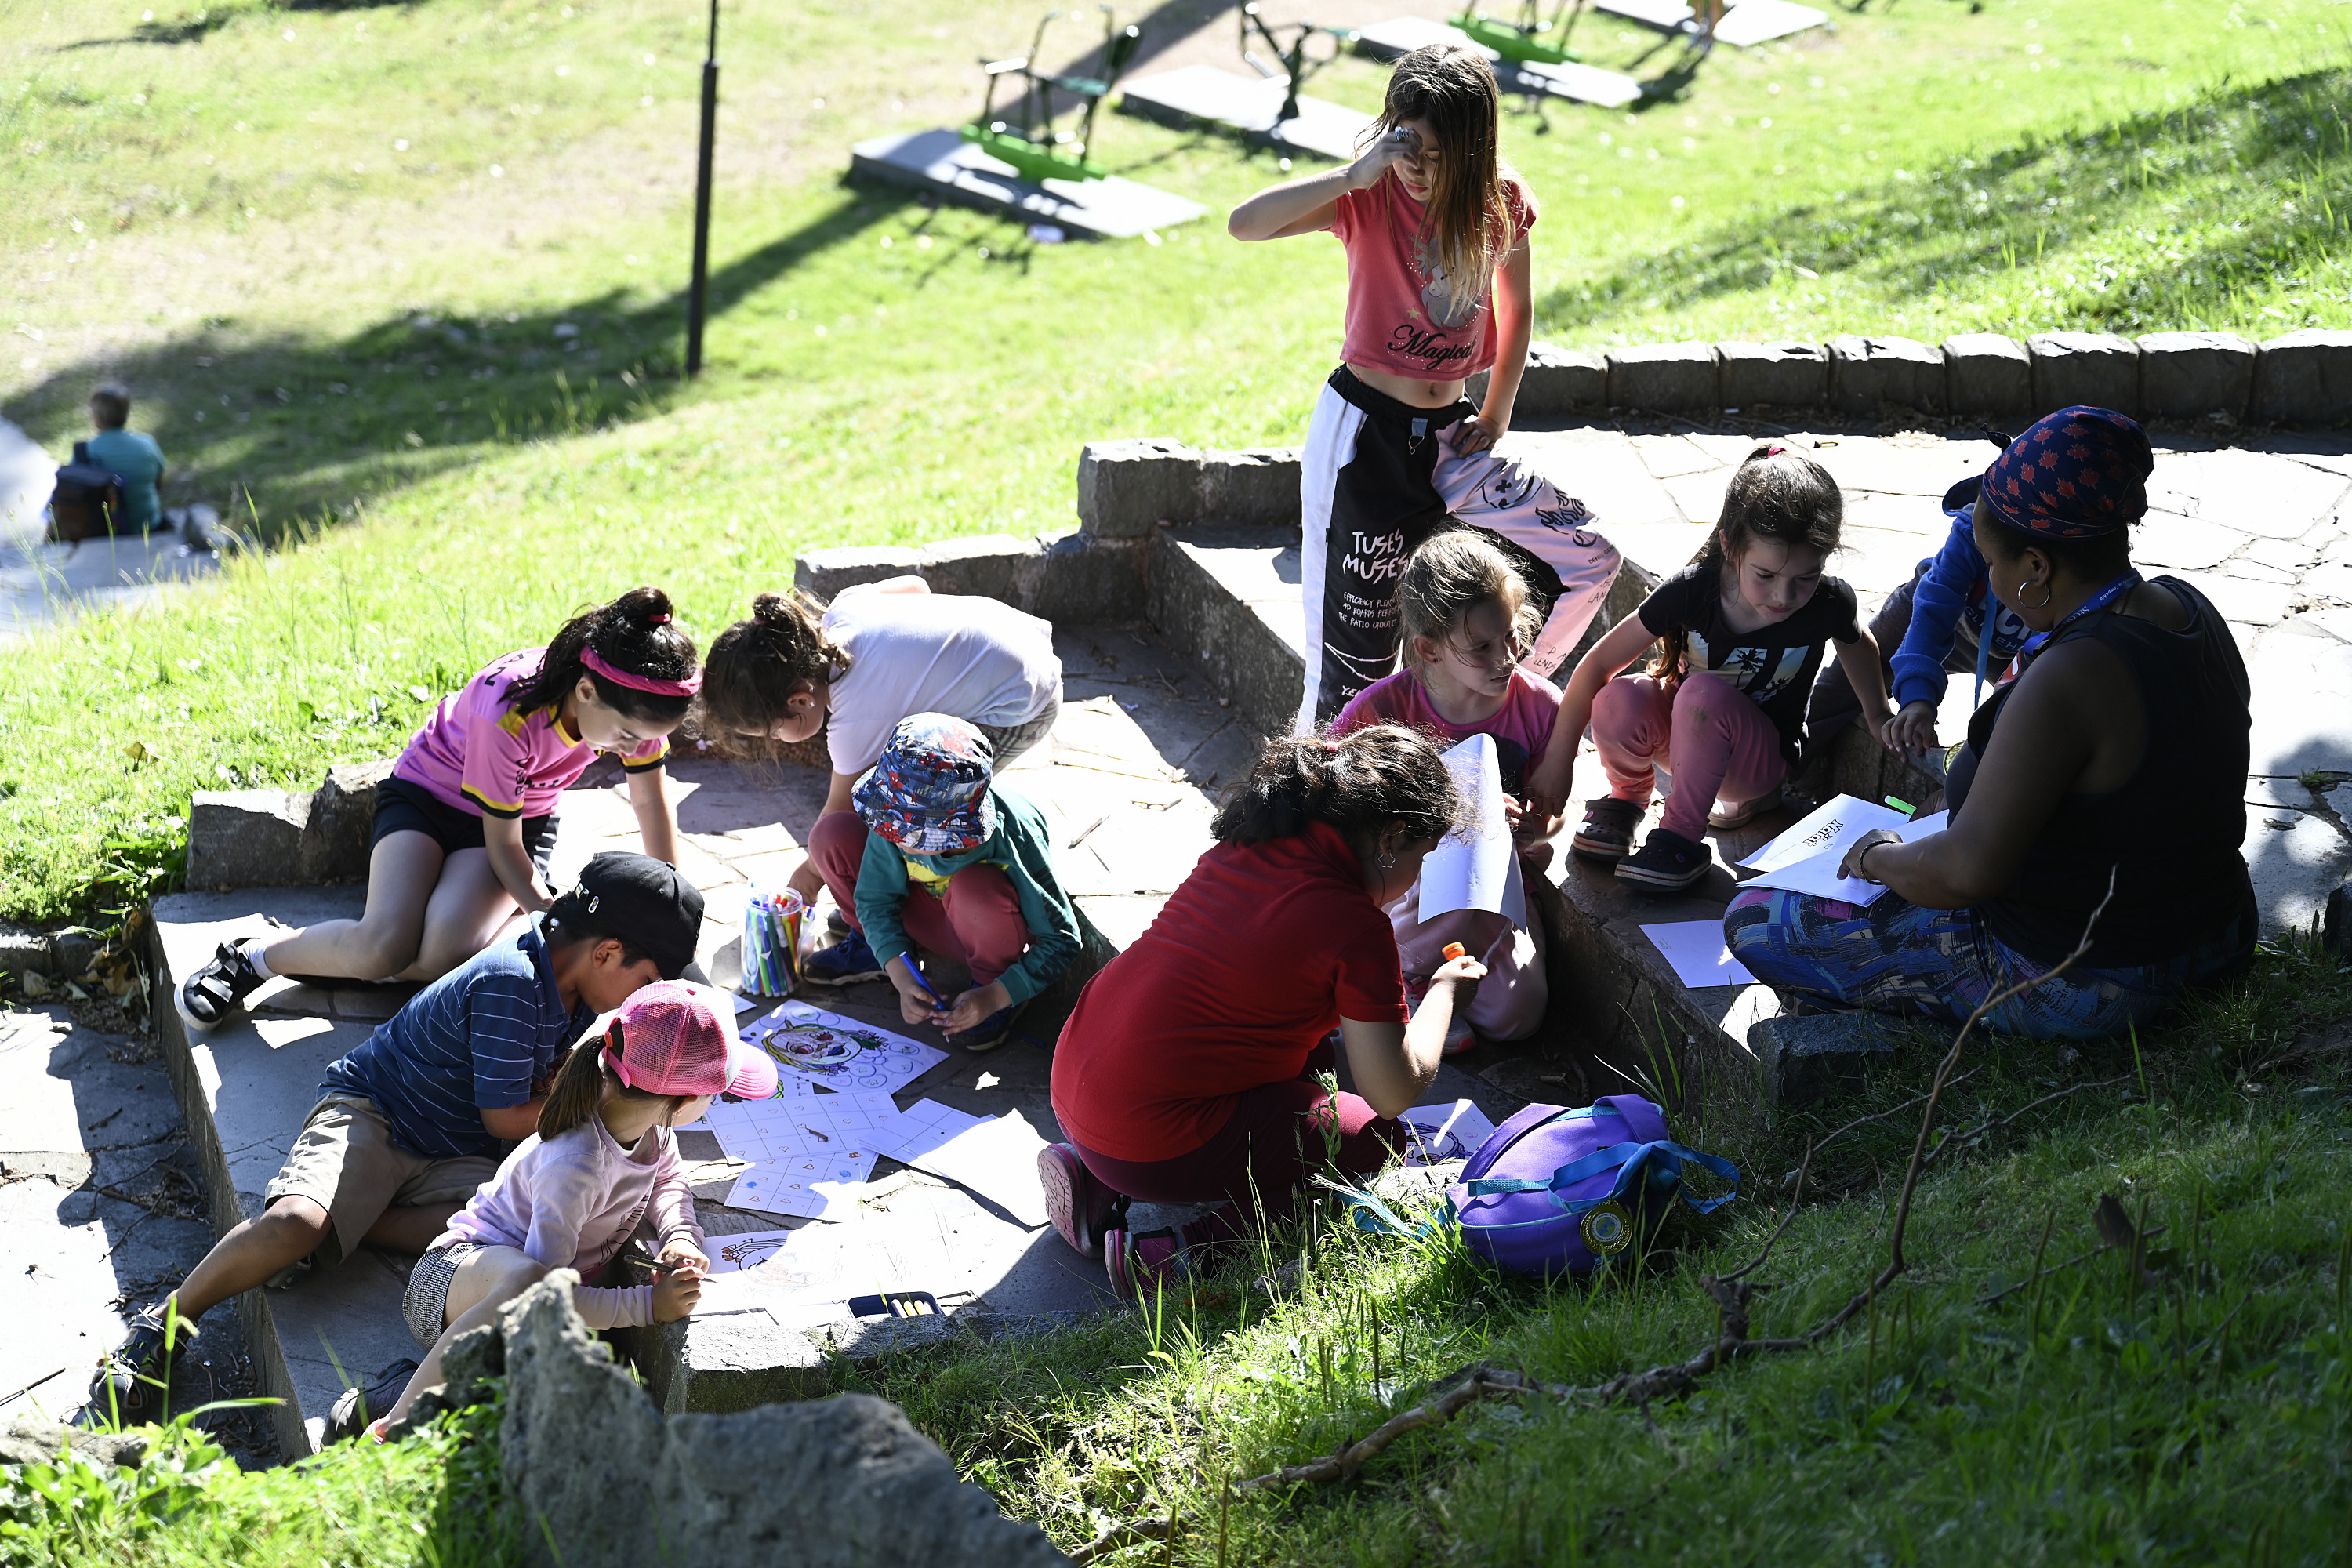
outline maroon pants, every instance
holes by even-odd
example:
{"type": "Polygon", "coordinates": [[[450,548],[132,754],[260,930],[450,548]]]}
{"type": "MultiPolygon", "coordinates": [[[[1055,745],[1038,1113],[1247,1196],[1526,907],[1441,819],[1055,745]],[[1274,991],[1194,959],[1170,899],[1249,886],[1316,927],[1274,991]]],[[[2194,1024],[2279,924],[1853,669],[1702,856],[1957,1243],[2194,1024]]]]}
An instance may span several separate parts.
{"type": "MultiPolygon", "coordinates": [[[[985,864],[959,870],[950,879],[944,899],[912,884],[899,915],[908,939],[921,948],[963,964],[971,972],[974,987],[989,984],[1017,963],[1026,950],[1029,933],[1019,909],[1018,896],[1003,870],[985,864]]],[[[856,888],[869,834],[857,814],[845,811],[821,816],[810,834],[810,856],[845,920],[864,935],[856,910],[856,888]]]]}
{"type": "Polygon", "coordinates": [[[1326,1169],[1352,1183],[1378,1172],[1405,1142],[1402,1122],[1380,1117],[1365,1100],[1351,1093],[1328,1094],[1310,1075],[1333,1064],[1333,1052],[1325,1045],[1311,1055],[1304,1076],[1244,1091],[1228,1121],[1200,1148],[1178,1158],[1154,1162],[1124,1162],[1074,1144],[1091,1173],[1118,1193],[1146,1202],[1175,1204],[1224,1203],[1225,1206],[1185,1226],[1185,1241],[1213,1246],[1244,1241],[1291,1221],[1308,1194],[1308,1178],[1326,1169]]]}

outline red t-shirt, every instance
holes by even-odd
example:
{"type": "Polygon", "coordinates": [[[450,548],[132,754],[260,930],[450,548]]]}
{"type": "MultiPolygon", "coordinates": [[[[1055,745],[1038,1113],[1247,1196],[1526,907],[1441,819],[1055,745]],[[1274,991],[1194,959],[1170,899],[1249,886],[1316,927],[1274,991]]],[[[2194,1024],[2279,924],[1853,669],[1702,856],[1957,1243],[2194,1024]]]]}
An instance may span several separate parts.
{"type": "Polygon", "coordinates": [[[1366,1022],[1408,1021],[1401,967],[1391,922],[1363,887],[1358,858],[1337,830],[1316,823],[1301,835],[1252,846],[1220,844],[1207,851],[1149,929],[1089,982],[1058,1038],[1051,1078],[1052,1104],[1066,1135],[1091,1151],[1122,1161],[1147,1163],[1180,1158],[1202,1147],[1228,1120],[1239,1092],[1299,1077],[1309,1052],[1345,1016],[1366,1022]]]}
{"type": "MultiPolygon", "coordinates": [[[[1391,170],[1370,191],[1349,191],[1338,198],[1330,228],[1348,252],[1349,278],[1342,359],[1348,363],[1414,378],[1454,381],[1489,368],[1496,359],[1496,335],[1492,309],[1492,277],[1481,279],[1475,304],[1456,303],[1446,292],[1444,270],[1431,243],[1422,237],[1425,208],[1408,195],[1391,170]]],[[[1538,217],[1532,196],[1516,178],[1506,178],[1503,188],[1513,230],[1506,253],[1524,237],[1538,217]]]]}
{"type": "Polygon", "coordinates": [[[1540,759],[1549,742],[1561,701],[1560,690],[1547,679],[1515,667],[1502,708],[1487,721],[1465,726],[1445,719],[1432,704],[1422,683],[1410,668],[1398,670],[1364,689],[1340,710],[1328,731],[1336,737],[1370,725],[1390,722],[1442,737],[1447,745],[1481,732],[1495,739],[1501,785],[1507,795],[1519,795],[1531,763],[1540,759]]]}

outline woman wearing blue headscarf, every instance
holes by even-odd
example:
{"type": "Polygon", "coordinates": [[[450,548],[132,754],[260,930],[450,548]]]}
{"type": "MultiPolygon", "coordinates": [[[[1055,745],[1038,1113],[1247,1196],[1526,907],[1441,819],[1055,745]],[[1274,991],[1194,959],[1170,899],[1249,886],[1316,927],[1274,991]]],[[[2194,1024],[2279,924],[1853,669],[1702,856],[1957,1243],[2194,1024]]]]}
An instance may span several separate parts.
{"type": "Polygon", "coordinates": [[[1998,1031],[2045,1038],[2105,1038],[2155,1016],[2185,992],[2227,977],[2252,955],[2259,921],[2241,846],[2250,729],[2248,675],[2221,614],[2191,585],[2167,575],[2145,580],[2130,564],[2127,526],[2143,515],[2153,453],[2140,426],[2112,411],[2076,405],[2044,417],[2004,449],[1986,472],[1972,521],[1993,595],[2032,630],[2012,675],[1976,713],[1949,769],[1948,830],[1912,839],[1882,829],[1853,844],[1842,869],[1891,889],[1865,909],[1788,891],[1755,889],[1734,899],[1725,922],[1731,951],[1760,979],[1812,1009],[1863,1009],[1958,1023],[1992,994],[2057,968],[2089,933],[2089,949],[2064,973],[2000,1005],[1985,1021],[1998,1031]]]}

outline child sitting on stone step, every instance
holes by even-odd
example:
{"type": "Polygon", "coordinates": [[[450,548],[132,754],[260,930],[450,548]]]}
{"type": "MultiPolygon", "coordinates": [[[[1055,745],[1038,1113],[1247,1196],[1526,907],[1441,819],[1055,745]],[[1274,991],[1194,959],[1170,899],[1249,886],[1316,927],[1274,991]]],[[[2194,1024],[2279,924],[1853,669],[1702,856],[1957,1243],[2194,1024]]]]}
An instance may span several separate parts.
{"type": "Polygon", "coordinates": [[[348,1388],[333,1407],[325,1436],[329,1443],[366,1431],[378,1439],[424,1390],[442,1384],[441,1359],[457,1335],[496,1320],[499,1308],[557,1268],[578,1270],[573,1305],[589,1329],[673,1321],[692,1312],[710,1263],[679,1161],[673,1129],[698,1120],[718,1094],[763,1100],[777,1090],[777,1068],[765,1053],[737,1039],[717,994],[688,984],[666,981],[639,990],[624,1004],[603,1034],[574,1046],[539,1113],[536,1131],[516,1147],[416,1262],[404,1300],[403,1314],[426,1357],[389,1367],[373,1388],[348,1388]],[[656,1282],[636,1286],[599,1284],[599,1277],[646,1217],[659,1248],[656,1282]]]}
{"type": "Polygon", "coordinates": [[[898,992],[906,1023],[934,1025],[971,1052],[1002,1045],[1021,1010],[1065,972],[1080,950],[1076,911],[1054,868],[1050,828],[1037,805],[992,784],[993,747],[979,726],[942,713],[918,713],[896,724],[874,767],[856,782],[850,796],[863,831],[856,841],[838,834],[819,839],[813,853],[828,885],[851,889],[854,927],[898,992]],[[916,944],[967,966],[973,984],[950,1000],[934,989],[915,963],[916,944]]]}
{"type": "MultiPolygon", "coordinates": [[[[908,575],[844,588],[820,614],[795,593],[763,593],[754,602],[752,618],[730,626],[711,646],[701,698],[701,727],[720,747],[756,754],[824,733],[834,770],[828,794],[809,839],[809,855],[788,883],[811,902],[826,887],[844,918],[855,906],[855,870],[866,834],[851,805],[851,787],[877,760],[895,725],[914,713],[940,713],[967,721],[987,737],[1001,772],[1045,737],[1059,714],[1062,670],[1049,624],[986,595],[932,595],[923,578],[908,575]],[[821,870],[828,863],[852,867],[848,883],[829,882],[821,870]]],[[[884,967],[861,935],[845,922],[845,939],[812,955],[803,973],[813,984],[835,985],[878,978],[884,967]]]]}
{"type": "Polygon", "coordinates": [[[271,976],[428,980],[446,973],[555,900],[546,879],[561,795],[602,752],[621,757],[646,852],[675,865],[677,821],[664,784],[668,734],[683,721],[698,685],[695,647],[660,589],[642,586],[566,623],[550,646],[504,655],[436,707],[376,788],[365,905],[359,921],[327,921],[287,934],[226,943],[174,993],[180,1016],[193,1032],[208,1032],[271,976]]]}
{"type": "MultiPolygon", "coordinates": [[[[1546,751],[1560,706],[1559,690],[1517,663],[1540,623],[1523,580],[1508,556],[1475,530],[1455,529],[1433,536],[1408,559],[1396,593],[1406,668],[1368,687],[1343,709],[1329,729],[1337,736],[1370,724],[1393,723],[1428,734],[1443,749],[1476,733],[1489,735],[1496,744],[1508,820],[1479,825],[1482,832],[1512,835],[1532,868],[1547,862],[1559,819],[1522,809],[1526,770],[1546,751]]],[[[1467,1049],[1478,1035],[1498,1040],[1524,1039],[1539,1026],[1549,1000],[1539,921],[1531,918],[1524,930],[1502,914],[1467,909],[1420,920],[1418,883],[1387,906],[1411,994],[1425,989],[1449,942],[1459,942],[1488,969],[1470,1006],[1455,1016],[1445,1044],[1448,1055],[1467,1049]]]]}

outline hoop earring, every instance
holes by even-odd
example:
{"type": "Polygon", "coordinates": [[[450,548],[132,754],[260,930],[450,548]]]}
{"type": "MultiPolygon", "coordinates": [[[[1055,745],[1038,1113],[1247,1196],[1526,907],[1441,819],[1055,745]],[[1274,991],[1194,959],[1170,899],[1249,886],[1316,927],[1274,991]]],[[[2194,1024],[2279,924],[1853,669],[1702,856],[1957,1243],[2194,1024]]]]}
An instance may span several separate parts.
{"type": "Polygon", "coordinates": [[[1382,852],[1378,855],[1377,861],[1379,868],[1384,871],[1392,869],[1395,864],[1395,858],[1391,853],[1382,852]]]}
{"type": "Polygon", "coordinates": [[[2021,597],[2021,588],[2019,603],[2019,608],[2031,608],[2038,611],[2048,607],[2053,597],[2053,590],[2052,584],[2045,582],[2041,584],[2044,589],[2044,597],[2038,605],[2025,605],[2021,597]]]}

